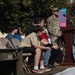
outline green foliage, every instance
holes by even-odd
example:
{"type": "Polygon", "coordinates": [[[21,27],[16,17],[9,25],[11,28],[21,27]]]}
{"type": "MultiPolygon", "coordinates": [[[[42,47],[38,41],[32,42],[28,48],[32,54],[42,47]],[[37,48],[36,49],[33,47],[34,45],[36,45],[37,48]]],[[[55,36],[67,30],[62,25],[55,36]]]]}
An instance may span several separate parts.
{"type": "Polygon", "coordinates": [[[13,25],[16,24],[20,25],[23,29],[23,32],[31,25],[34,18],[38,16],[40,16],[46,18],[50,16],[51,14],[50,6],[51,8],[52,6],[60,8],[65,7],[69,10],[67,11],[74,11],[74,12],[70,12],[69,14],[70,16],[70,14],[74,16],[74,15],[75,11],[75,5],[71,6],[67,6],[66,2],[68,2],[68,0],[0,0],[0,30],[5,31],[3,32],[8,32],[8,27],[13,25]]]}

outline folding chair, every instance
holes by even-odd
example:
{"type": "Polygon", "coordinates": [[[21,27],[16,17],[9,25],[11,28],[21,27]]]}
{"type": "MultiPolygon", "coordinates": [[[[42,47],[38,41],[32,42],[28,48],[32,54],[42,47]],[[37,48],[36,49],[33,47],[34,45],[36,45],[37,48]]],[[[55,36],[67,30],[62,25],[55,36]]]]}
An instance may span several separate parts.
{"type": "MultiPolygon", "coordinates": [[[[0,49],[13,49],[13,47],[9,40],[6,38],[0,38],[0,49]]],[[[14,51],[13,54],[9,54],[9,56],[8,55],[7,53],[5,57],[9,57],[12,55],[15,59],[16,55],[14,51]]],[[[1,54],[1,56],[2,56],[2,55],[1,54]]]]}
{"type": "MultiPolygon", "coordinates": [[[[28,73],[32,73],[32,69],[30,67],[27,62],[27,59],[25,59],[33,54],[30,53],[23,53],[23,58],[25,58],[23,61],[23,67],[25,72],[28,73]]],[[[15,47],[19,47],[20,43],[21,43],[18,39],[14,38],[12,38],[12,41],[15,46],[15,47]]]]}
{"type": "Polygon", "coordinates": [[[13,48],[12,44],[10,42],[7,38],[0,38],[0,45],[2,45],[4,50],[5,49],[6,49],[8,45],[10,47],[8,48],[13,48]]]}

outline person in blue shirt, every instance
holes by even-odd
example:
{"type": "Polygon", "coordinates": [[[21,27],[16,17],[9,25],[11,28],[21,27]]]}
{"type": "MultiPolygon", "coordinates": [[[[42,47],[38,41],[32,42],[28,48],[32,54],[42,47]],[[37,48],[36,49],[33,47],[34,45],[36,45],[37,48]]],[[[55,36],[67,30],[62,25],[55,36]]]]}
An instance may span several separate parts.
{"type": "Polygon", "coordinates": [[[16,37],[14,36],[17,32],[18,30],[18,26],[14,25],[16,26],[12,26],[10,29],[10,31],[6,37],[10,42],[14,48],[15,48],[15,47],[12,41],[13,40],[11,39],[16,37]]]}

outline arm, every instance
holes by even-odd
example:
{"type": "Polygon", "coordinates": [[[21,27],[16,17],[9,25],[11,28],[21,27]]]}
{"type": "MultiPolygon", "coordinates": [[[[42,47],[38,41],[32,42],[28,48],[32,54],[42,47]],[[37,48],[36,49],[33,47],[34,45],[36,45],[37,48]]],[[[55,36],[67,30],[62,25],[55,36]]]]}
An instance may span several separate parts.
{"type": "Polygon", "coordinates": [[[50,47],[41,46],[40,40],[38,39],[36,35],[33,35],[30,37],[31,43],[35,48],[45,49],[46,50],[50,49],[50,47]]]}
{"type": "Polygon", "coordinates": [[[50,18],[48,18],[47,21],[48,27],[47,25],[48,30],[51,35],[56,36],[58,37],[62,35],[62,32],[60,30],[59,21],[54,21],[50,18]]]}
{"type": "Polygon", "coordinates": [[[62,31],[60,31],[60,29],[59,25],[57,25],[56,32],[56,36],[59,37],[62,35],[62,31]]]}
{"type": "Polygon", "coordinates": [[[53,24],[50,18],[48,18],[47,21],[47,28],[50,35],[55,36],[56,36],[55,32],[53,31],[54,29],[52,25],[53,24]]]}
{"type": "Polygon", "coordinates": [[[53,45],[49,43],[48,42],[46,39],[42,39],[41,42],[43,44],[47,47],[53,48],[54,49],[58,49],[58,46],[53,45]]]}
{"type": "Polygon", "coordinates": [[[46,28],[44,28],[43,33],[45,33],[48,38],[49,36],[48,29],[46,28]]]}
{"type": "Polygon", "coordinates": [[[50,47],[47,47],[39,45],[34,45],[35,48],[38,48],[46,50],[50,50],[50,47]]]}

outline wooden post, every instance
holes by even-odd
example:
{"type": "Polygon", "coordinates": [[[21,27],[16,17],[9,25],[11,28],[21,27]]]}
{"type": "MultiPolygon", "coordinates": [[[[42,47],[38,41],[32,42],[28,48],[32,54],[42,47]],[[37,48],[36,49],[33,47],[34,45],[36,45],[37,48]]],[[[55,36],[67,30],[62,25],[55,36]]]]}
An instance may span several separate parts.
{"type": "Polygon", "coordinates": [[[63,65],[74,65],[72,52],[72,48],[73,40],[72,35],[73,37],[73,32],[75,31],[75,27],[72,25],[70,26],[61,28],[61,30],[64,34],[65,45],[66,49],[66,53],[65,64],[63,65]]]}
{"type": "Polygon", "coordinates": [[[17,75],[23,75],[23,51],[22,53],[23,50],[22,49],[18,49],[18,51],[16,48],[17,54],[17,58],[20,60],[18,60],[16,65],[17,75]]]}

